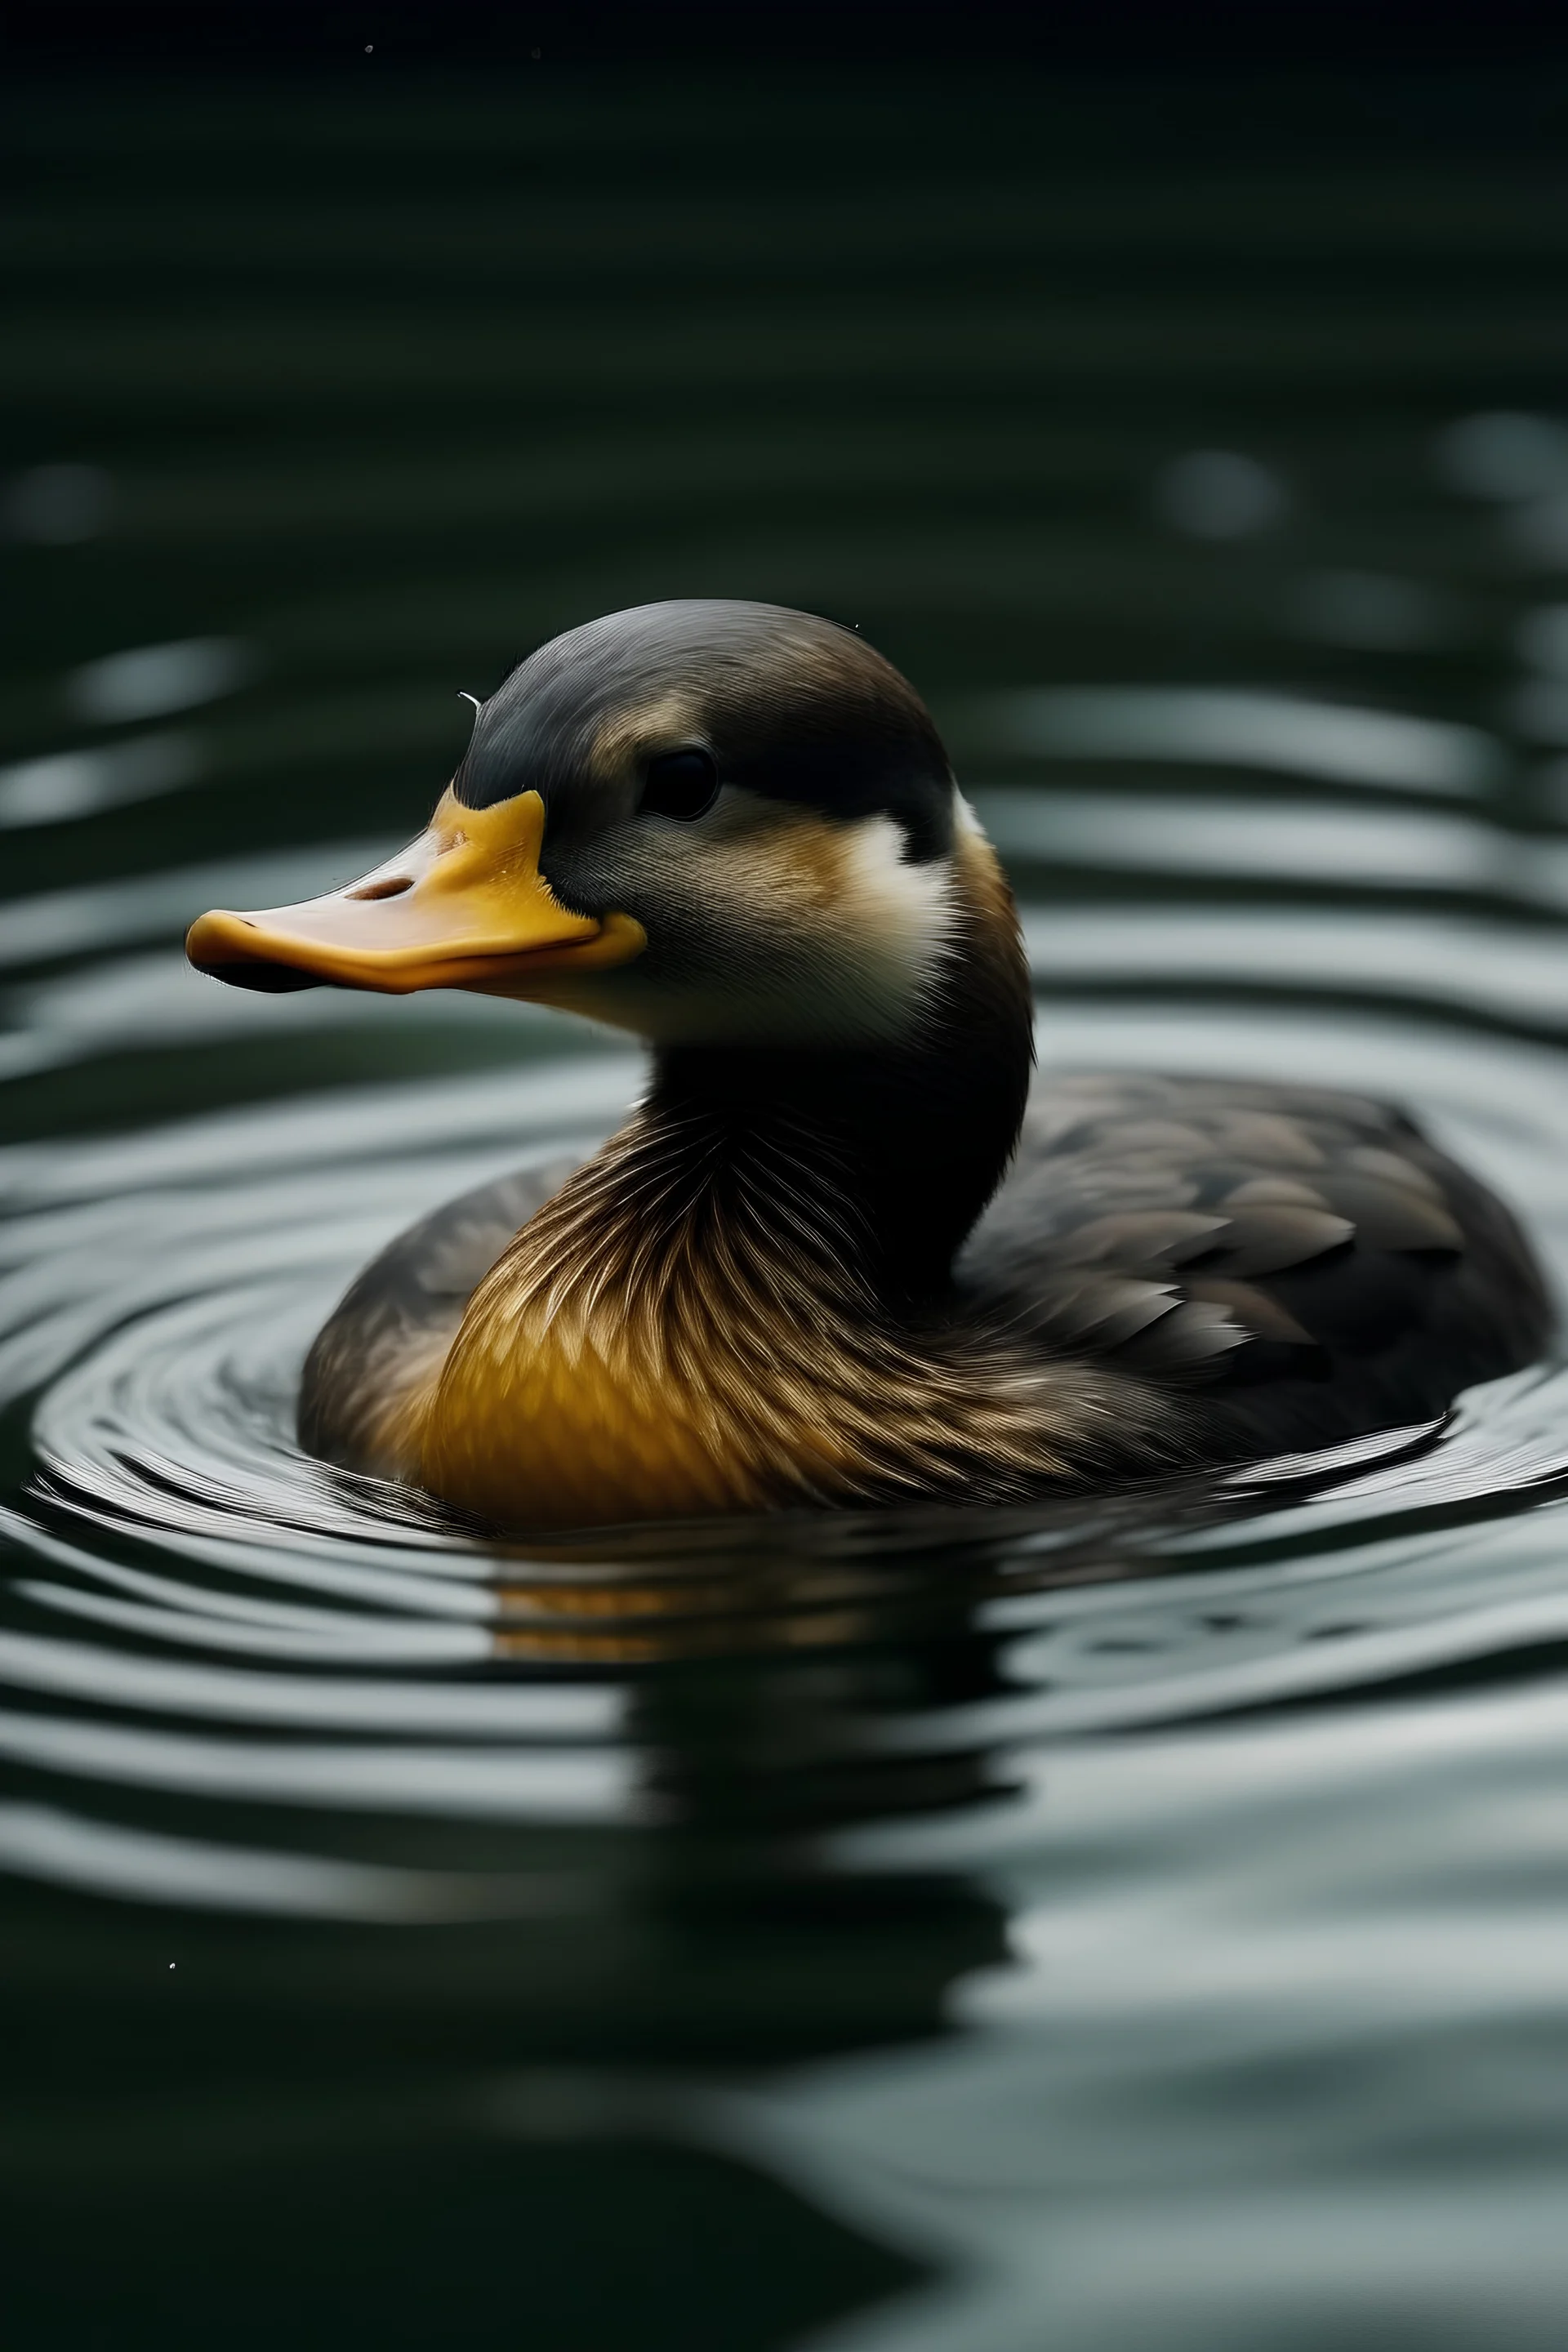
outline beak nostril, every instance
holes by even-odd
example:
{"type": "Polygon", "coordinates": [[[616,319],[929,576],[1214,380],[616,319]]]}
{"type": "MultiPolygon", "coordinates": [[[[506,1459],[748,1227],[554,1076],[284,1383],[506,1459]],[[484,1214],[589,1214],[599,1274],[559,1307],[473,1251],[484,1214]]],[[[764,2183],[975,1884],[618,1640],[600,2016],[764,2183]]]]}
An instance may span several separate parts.
{"type": "Polygon", "coordinates": [[[355,901],[376,901],[387,899],[405,894],[414,887],[412,877],[388,877],[348,891],[344,896],[355,901]]]}

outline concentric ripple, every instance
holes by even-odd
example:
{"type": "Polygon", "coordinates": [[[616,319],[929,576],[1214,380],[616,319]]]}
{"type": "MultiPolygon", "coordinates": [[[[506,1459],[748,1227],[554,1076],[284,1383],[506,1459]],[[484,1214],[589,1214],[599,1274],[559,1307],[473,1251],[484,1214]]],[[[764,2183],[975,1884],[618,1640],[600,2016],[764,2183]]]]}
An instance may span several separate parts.
{"type": "MultiPolygon", "coordinates": [[[[291,1426],[301,1356],[332,1297],[388,1235],[439,1200],[523,1160],[593,1146],[636,1087],[636,1066],[614,1057],[331,1097],[12,1157],[0,1369],[7,1399],[29,1414],[35,1470],[5,1528],[19,1558],[0,1649],[0,1757],[42,1779],[49,1800],[0,1815],[0,1865],[121,1894],[335,1916],[504,1916],[538,1898],[504,1840],[480,1874],[430,1867],[432,1826],[625,1828],[702,1820],[704,1786],[660,1749],[649,1670],[721,1654],[754,1662],[832,1654],[843,1669],[809,1736],[819,1764],[837,1758],[835,1793],[804,1811],[818,1830],[881,1804],[900,1814],[941,1759],[970,1758],[965,1802],[985,1799],[988,1753],[1389,1684],[1568,1636],[1553,1511],[1520,1512],[1568,1488],[1568,1390],[1548,1369],[1467,1398],[1449,1424],[1120,1502],[999,1514],[810,1515],[508,1547],[476,1538],[419,1496],[331,1471],[300,1454],[291,1426]],[[933,1706],[928,1687],[891,1703],[868,1663],[889,1641],[927,1648],[933,1639],[988,1654],[990,1690],[933,1706]],[[179,1832],[104,1821],[139,1796],[178,1801],[179,1832]],[[288,1850],[247,1845],[238,1823],[258,1806],[291,1823],[288,1850]],[[355,1820],[378,1819],[373,1863],[355,1820]]],[[[1243,1070],[1280,1066],[1404,1095],[1506,1187],[1550,1247],[1568,1234],[1568,1107],[1542,1084],[1545,1048],[1372,1024],[1047,1002],[1041,1031],[1058,1061],[1243,1070]]],[[[765,1818],[778,1804],[765,1770],[752,1793],[765,1818]]]]}
{"type": "Polygon", "coordinates": [[[463,997],[246,996],[191,973],[179,940],[203,907],[291,901],[373,866],[421,823],[468,740],[468,703],[558,628],[668,594],[761,597],[852,622],[919,683],[1022,899],[1045,1067],[1149,1067],[1355,1087],[1405,1102],[1512,1202],[1568,1297],[1568,512],[1560,73],[1352,56],[1281,84],[1129,54],[1106,76],[872,67],[852,88],[816,56],[780,74],[578,73],[552,54],[447,83],[395,37],[336,30],[349,50],[318,85],[182,81],[20,83],[8,119],[0,555],[13,582],[0,698],[0,1995],[10,2031],[0,2147],[5,2348],[541,2345],[549,2352],[1558,2352],[1568,2291],[1562,2063],[1568,2040],[1568,1390],[1557,1361],[1463,1398],[1446,1425],[1211,1482],[1029,1512],[796,1517],[498,1546],[412,1495],[324,1471],[292,1437],[300,1356],[342,1284],[401,1225],[477,1181],[604,1134],[638,1084],[631,1060],[542,1013],[463,997]]]}

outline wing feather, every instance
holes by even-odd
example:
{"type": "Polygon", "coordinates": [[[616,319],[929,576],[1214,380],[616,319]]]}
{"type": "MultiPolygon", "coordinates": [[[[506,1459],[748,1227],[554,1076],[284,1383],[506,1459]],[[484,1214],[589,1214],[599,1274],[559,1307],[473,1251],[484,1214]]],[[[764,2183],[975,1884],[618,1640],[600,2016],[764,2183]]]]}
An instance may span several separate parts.
{"type": "Polygon", "coordinates": [[[1317,1090],[1157,1076],[1112,1076],[1043,1080],[1026,1118],[1015,1166],[960,1256],[955,1271],[962,1296],[1033,1329],[1050,1349],[1107,1358],[1146,1378],[1209,1384],[1214,1417],[1244,1444],[1331,1443],[1371,1427],[1442,1411],[1463,1386],[1514,1369],[1542,1350],[1552,1319],[1543,1283],[1513,1219],[1491,1193],[1431,1146],[1401,1111],[1357,1097],[1317,1090]],[[1158,1289],[1134,1307],[1129,1282],[1158,1289]]]}

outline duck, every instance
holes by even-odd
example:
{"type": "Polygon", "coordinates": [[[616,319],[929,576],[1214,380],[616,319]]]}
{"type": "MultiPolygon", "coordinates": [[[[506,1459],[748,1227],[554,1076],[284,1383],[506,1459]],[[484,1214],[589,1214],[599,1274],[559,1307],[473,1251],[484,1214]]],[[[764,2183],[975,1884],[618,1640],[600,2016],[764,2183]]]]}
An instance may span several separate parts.
{"type": "Polygon", "coordinates": [[[1392,1105],[1307,1086],[1163,1075],[1035,1074],[1034,999],[1012,891],[915,688],[852,626],[765,604],[699,599],[657,603],[591,621],[533,650],[478,708],[467,752],[417,839],[361,879],[290,908],[202,914],[186,942],[198,971],[244,989],[467,990],[554,1008],[635,1034],[648,1052],[647,1087],[625,1124],[587,1160],[516,1173],[446,1203],[392,1243],[355,1280],[309,1349],[298,1400],[300,1444],[325,1464],[416,1489],[493,1528],[543,1531],[672,1518],[907,1505],[1007,1505],[1319,1450],[1441,1419],[1462,1390],[1531,1364],[1552,1328],[1547,1286],[1510,1211],[1392,1105]]]}

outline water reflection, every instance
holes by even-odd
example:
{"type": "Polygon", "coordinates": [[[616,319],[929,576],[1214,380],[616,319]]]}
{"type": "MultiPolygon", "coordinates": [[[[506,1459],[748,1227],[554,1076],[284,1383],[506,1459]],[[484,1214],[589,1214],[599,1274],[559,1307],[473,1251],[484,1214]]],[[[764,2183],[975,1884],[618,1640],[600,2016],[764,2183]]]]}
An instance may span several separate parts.
{"type": "Polygon", "coordinates": [[[1238,452],[1221,450],[1194,450],[1173,459],[1161,471],[1156,483],[1156,508],[1170,525],[1196,538],[1223,541],[1247,538],[1279,522],[1290,504],[1288,490],[1278,476],[1258,459],[1238,452]]]}
{"type": "Polygon", "coordinates": [[[412,1871],[179,1838],[87,1819],[55,1807],[0,1804],[0,1867],[24,1877],[97,1896],[268,1916],[399,1924],[531,1915],[558,1907],[541,1878],[412,1871]]]}
{"type": "Polygon", "coordinates": [[[1359,571],[1328,571],[1304,576],[1286,598],[1286,609],[1291,626],[1303,636],[1370,652],[1430,649],[1448,645],[1464,636],[1462,608],[1418,580],[1385,573],[1359,571]]]}
{"type": "Polygon", "coordinates": [[[1458,489],[1473,497],[1504,502],[1526,499],[1568,486],[1568,430],[1556,417],[1510,411],[1486,412],[1459,419],[1447,426],[1437,439],[1436,455],[1440,472],[1458,489]]]}
{"type": "Polygon", "coordinates": [[[139,801],[194,782],[208,764],[198,740],[184,730],[165,730],[139,736],[123,743],[58,752],[0,768],[0,828],[63,823],[130,802],[139,801]]]}
{"type": "Polygon", "coordinates": [[[195,638],[174,643],[139,647],[101,656],[69,672],[64,683],[64,700],[71,716],[100,725],[129,723],[202,705],[237,690],[254,677],[261,666],[257,649],[239,639],[195,638]]]}
{"type": "Polygon", "coordinates": [[[1093,794],[978,793],[973,798],[983,820],[1003,855],[1046,863],[1205,877],[1402,891],[1493,887],[1509,849],[1489,829],[1442,815],[1321,806],[1310,802],[1250,803],[1247,801],[1192,796],[1174,802],[1166,796],[1119,791],[1093,794]]]}
{"type": "Polygon", "coordinates": [[[1550,376],[1557,231],[1510,135],[1466,166],[1381,142],[1363,166],[1195,160],[1191,87],[1171,168],[1153,109],[1095,152],[1102,100],[988,85],[973,119],[931,95],[820,110],[801,89],[513,96],[428,87],[391,113],[261,94],[223,121],[175,97],[15,123],[16,156],[71,159],[10,222],[12,476],[0,529],[21,586],[0,719],[6,879],[0,1250],[0,1864],[6,1911],[8,2341],[472,2344],[527,2328],[559,2352],[740,2352],[796,2341],[958,2352],[1555,2341],[1561,2333],[1564,1386],[1556,1364],[1468,1398],[1446,1426],[1216,1482],[1027,1513],[796,1519],[499,1545],[416,1497],[303,1460],[291,1433],[300,1354],[342,1283],[409,1218],[510,1166],[592,1146],[637,1086],[626,1055],[500,1003],[224,992],[180,962],[193,911],[308,897],[403,841],[463,746],[472,691],[558,626],[648,595],[734,593],[802,603],[858,623],[926,686],[1022,896],[1047,1066],[1273,1074],[1397,1095],[1518,1206],[1561,1284],[1568,1277],[1567,800],[1558,769],[1567,436],[1550,376]]]}
{"type": "MultiPolygon", "coordinates": [[[[195,1802],[505,1823],[750,1821],[950,1806],[995,1795],[994,1753],[1019,1738],[1090,1732],[1358,1685],[1552,1633],[1551,1540],[1494,1541],[1488,1591],[1445,1593],[1455,1508],[1552,1490],[1568,1474],[1556,1385],[1529,1376],[1500,1385],[1439,1439],[1419,1430],[1242,1478],[1025,1512],[803,1517],[496,1547],[418,1499],[302,1458],[290,1433],[298,1360],[339,1283],[417,1208],[489,1174],[520,1116],[540,1157],[609,1121],[629,1073],[615,1062],[278,1112],[230,1115],[161,1140],[56,1148],[47,1169],[16,1169],[16,1262],[4,1299],[12,1392],[34,1391],[35,1497],[13,1532],[51,1572],[17,1580],[26,1624],[0,1638],[0,1685],[89,1710],[68,1717],[0,1708],[0,1752],[36,1771],[117,1790],[159,1790],[195,1802]],[[727,1659],[732,1681],[702,1679],[700,1717],[686,1719],[681,1683],[597,1678],[727,1659]],[[417,1681],[420,1666],[567,1673],[565,1685],[417,1681]],[[1176,1572],[1182,1599],[1155,1608],[1145,1581],[1176,1572]],[[105,1645],[117,1633],[153,1646],[151,1656],[105,1645]],[[251,1664],[185,1662],[200,1648],[251,1664]],[[96,1643],[58,1624],[97,1625],[96,1643]]],[[[1510,1156],[1516,1191],[1533,1153],[1540,1207],[1558,1209],[1559,1124],[1537,1106],[1527,1050],[1511,1071],[1488,1048],[1486,1096],[1521,1127],[1510,1156]]],[[[1151,1052],[1153,1024],[1131,1020],[1121,1041],[1083,1013],[1103,1062],[1151,1052]]],[[[1448,1039],[1433,1059],[1453,1091],[1463,1053],[1448,1039]]],[[[1170,1024],[1163,1055],[1184,1060],[1192,1024],[1170,1024]]],[[[1170,937],[1135,943],[1173,970],[1170,937]]]]}
{"type": "Polygon", "coordinates": [[[1110,688],[1053,688],[994,698],[977,718],[981,740],[999,751],[1085,759],[1219,765],[1432,794],[1466,795],[1482,791],[1506,772],[1501,747],[1479,730],[1378,709],[1360,709],[1255,690],[1126,686],[1110,688]]]}
{"type": "Polygon", "coordinates": [[[35,466],[10,479],[0,495],[0,535],[45,546],[74,546],[97,536],[104,529],[114,509],[114,484],[103,467],[79,462],[57,462],[35,466]]]}

